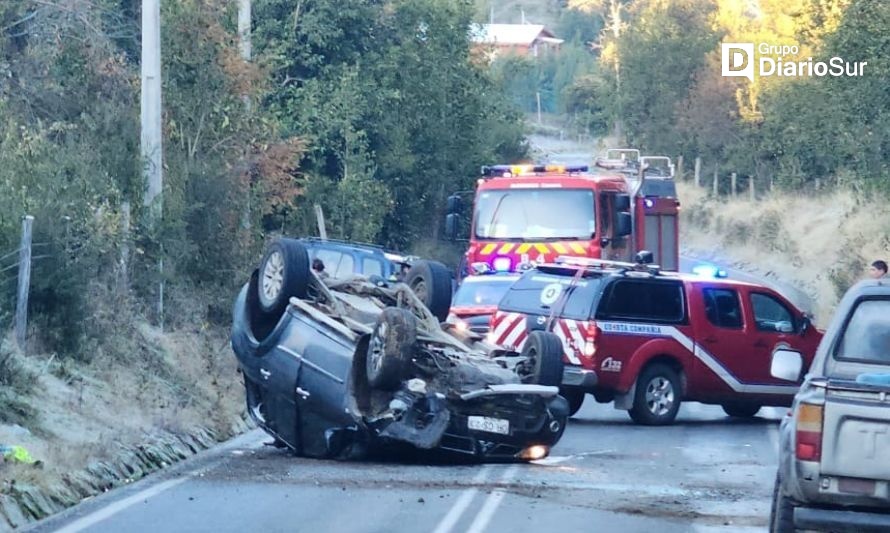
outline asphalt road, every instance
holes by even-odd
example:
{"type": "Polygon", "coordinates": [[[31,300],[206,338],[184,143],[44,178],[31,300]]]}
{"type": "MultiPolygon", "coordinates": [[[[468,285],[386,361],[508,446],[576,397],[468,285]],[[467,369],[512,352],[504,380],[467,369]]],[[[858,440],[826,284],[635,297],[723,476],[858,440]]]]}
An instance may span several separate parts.
{"type": "Polygon", "coordinates": [[[257,430],[127,487],[102,495],[32,527],[31,532],[236,532],[252,531],[369,533],[374,532],[471,532],[516,533],[546,530],[640,532],[764,531],[776,466],[777,422],[785,410],[765,407],[757,418],[743,421],[727,418],[718,407],[684,403],[676,425],[665,427],[634,426],[625,412],[597,404],[590,396],[548,459],[533,464],[461,465],[321,461],[296,457],[262,444],[269,439],[257,430]]]}

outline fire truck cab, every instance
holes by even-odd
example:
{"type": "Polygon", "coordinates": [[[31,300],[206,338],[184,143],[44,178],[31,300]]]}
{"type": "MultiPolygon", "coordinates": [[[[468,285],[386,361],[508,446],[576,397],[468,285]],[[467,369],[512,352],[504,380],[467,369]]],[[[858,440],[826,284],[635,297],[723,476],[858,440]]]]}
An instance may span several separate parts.
{"type": "MultiPolygon", "coordinates": [[[[679,203],[676,196],[673,167],[668,158],[640,156],[638,150],[614,150],[597,159],[594,168],[584,165],[505,165],[483,166],[477,183],[469,227],[469,245],[459,273],[460,279],[468,274],[470,264],[485,262],[498,272],[515,272],[532,263],[552,262],[557,256],[568,255],[623,261],[629,260],[641,249],[650,250],[665,270],[677,270],[679,266],[678,235],[679,203]]],[[[446,219],[446,237],[456,240],[463,210],[461,195],[474,192],[466,191],[449,196],[446,219]]]]}

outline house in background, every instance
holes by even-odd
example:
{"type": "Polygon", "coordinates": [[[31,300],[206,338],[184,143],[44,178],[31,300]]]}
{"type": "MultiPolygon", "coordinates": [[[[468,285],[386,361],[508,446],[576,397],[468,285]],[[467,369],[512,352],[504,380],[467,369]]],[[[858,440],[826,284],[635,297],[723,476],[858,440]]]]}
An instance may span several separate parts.
{"type": "Polygon", "coordinates": [[[473,24],[470,34],[475,48],[485,51],[491,60],[502,54],[512,54],[535,57],[558,52],[563,39],[556,38],[554,34],[542,25],[534,24],[473,24]]]}

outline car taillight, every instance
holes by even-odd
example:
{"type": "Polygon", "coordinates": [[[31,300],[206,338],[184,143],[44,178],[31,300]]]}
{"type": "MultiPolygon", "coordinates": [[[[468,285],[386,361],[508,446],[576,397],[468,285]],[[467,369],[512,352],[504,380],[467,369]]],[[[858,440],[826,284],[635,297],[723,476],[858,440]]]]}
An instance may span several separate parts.
{"type": "Polygon", "coordinates": [[[821,450],[823,419],[823,406],[810,404],[800,404],[797,415],[796,434],[796,456],[799,460],[810,461],[819,461],[821,457],[821,450]]]}

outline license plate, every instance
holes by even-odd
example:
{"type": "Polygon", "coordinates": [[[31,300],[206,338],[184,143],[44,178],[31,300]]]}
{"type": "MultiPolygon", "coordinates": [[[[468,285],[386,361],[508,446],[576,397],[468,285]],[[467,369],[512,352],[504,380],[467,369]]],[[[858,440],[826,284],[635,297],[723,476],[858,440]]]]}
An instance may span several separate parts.
{"type": "Polygon", "coordinates": [[[509,420],[480,416],[468,416],[468,428],[474,430],[507,435],[509,434],[509,420]]]}

